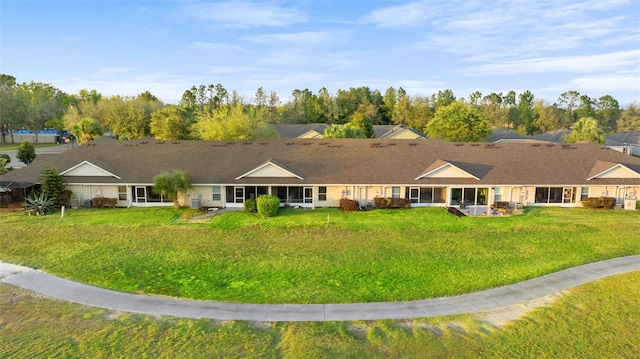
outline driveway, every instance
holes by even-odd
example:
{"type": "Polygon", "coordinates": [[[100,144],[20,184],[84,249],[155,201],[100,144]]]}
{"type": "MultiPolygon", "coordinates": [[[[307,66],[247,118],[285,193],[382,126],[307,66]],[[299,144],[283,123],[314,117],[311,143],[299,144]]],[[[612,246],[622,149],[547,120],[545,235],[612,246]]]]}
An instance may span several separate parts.
{"type": "MultiPolygon", "coordinates": [[[[72,144],[63,144],[54,146],[37,148],[35,149],[36,155],[45,154],[57,154],[62,153],[72,148],[72,144]]],[[[25,165],[24,163],[17,159],[17,150],[10,150],[8,151],[0,151],[1,154],[8,154],[10,158],[10,162],[7,166],[17,168],[24,167],[25,165]]],[[[77,144],[73,144],[73,148],[77,146],[77,144]]]]}

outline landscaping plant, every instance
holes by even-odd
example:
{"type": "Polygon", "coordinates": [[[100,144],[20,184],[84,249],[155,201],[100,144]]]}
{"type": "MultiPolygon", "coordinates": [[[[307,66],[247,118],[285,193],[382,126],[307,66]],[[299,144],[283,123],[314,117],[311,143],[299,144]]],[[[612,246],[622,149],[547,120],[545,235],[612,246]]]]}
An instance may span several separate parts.
{"type": "Polygon", "coordinates": [[[263,195],[258,197],[257,202],[257,210],[259,215],[264,218],[273,217],[277,215],[280,203],[280,199],[274,195],[263,195]]]}
{"type": "Polygon", "coordinates": [[[54,210],[56,203],[55,199],[49,198],[43,191],[39,194],[34,194],[26,198],[26,206],[25,210],[28,215],[34,215],[41,216],[45,215],[54,210]]]}

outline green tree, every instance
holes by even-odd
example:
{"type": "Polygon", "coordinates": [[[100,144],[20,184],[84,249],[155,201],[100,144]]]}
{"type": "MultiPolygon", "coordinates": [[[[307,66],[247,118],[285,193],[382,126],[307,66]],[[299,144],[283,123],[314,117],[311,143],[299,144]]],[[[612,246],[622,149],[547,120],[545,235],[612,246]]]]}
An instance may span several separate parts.
{"type": "Polygon", "coordinates": [[[580,98],[580,103],[578,107],[575,112],[578,119],[588,117],[596,118],[597,116],[594,106],[595,104],[595,100],[586,95],[582,95],[580,98]]]}
{"type": "Polygon", "coordinates": [[[480,106],[479,105],[480,112],[488,118],[493,126],[507,126],[508,122],[508,110],[503,105],[503,97],[501,92],[499,93],[493,92],[483,97],[480,106]]]}
{"type": "Polygon", "coordinates": [[[605,142],[605,131],[600,126],[597,120],[591,117],[583,117],[578,120],[574,125],[571,133],[565,138],[565,142],[570,143],[585,141],[593,142],[601,144],[605,142]]]}
{"type": "MultiPolygon", "coordinates": [[[[6,131],[22,127],[26,125],[26,119],[28,111],[28,99],[25,93],[18,88],[16,82],[16,78],[10,75],[0,74],[0,143],[5,143],[8,141],[6,131]]],[[[11,143],[14,143],[13,136],[13,132],[10,132],[10,137],[11,143]]]]}
{"type": "Polygon", "coordinates": [[[577,91],[566,91],[559,96],[558,101],[559,107],[566,110],[566,115],[564,118],[562,123],[564,128],[570,128],[576,120],[574,109],[577,107],[580,100],[580,93],[577,91]]]}
{"type": "Polygon", "coordinates": [[[136,139],[151,135],[150,127],[151,117],[152,113],[158,110],[164,106],[161,102],[155,100],[147,96],[129,97],[113,96],[107,99],[103,99],[98,102],[99,113],[103,116],[104,121],[100,121],[106,129],[110,130],[115,137],[122,139],[136,139]]]}
{"type": "Polygon", "coordinates": [[[79,144],[86,144],[104,134],[104,130],[101,124],[96,120],[92,118],[84,118],[77,123],[71,130],[79,144]]]}
{"type": "Polygon", "coordinates": [[[396,101],[393,107],[392,116],[392,122],[397,125],[402,124],[408,126],[411,121],[412,117],[413,105],[410,97],[402,87],[397,90],[396,97],[396,101]]]}
{"type": "Polygon", "coordinates": [[[431,105],[429,97],[423,96],[416,96],[412,98],[410,109],[410,114],[407,121],[406,125],[411,128],[421,132],[433,116],[433,109],[431,105]]]}
{"type": "Polygon", "coordinates": [[[18,148],[16,157],[21,161],[27,165],[31,163],[36,157],[35,149],[33,145],[28,140],[27,142],[26,140],[22,142],[18,148]]]}
{"type": "Polygon", "coordinates": [[[596,104],[597,110],[597,114],[600,121],[601,125],[606,131],[610,132],[614,132],[617,126],[617,122],[621,115],[621,111],[619,103],[616,99],[609,95],[604,95],[598,99],[596,104]]]}
{"type": "Polygon", "coordinates": [[[397,92],[394,87],[389,87],[385,92],[381,106],[381,110],[383,119],[384,119],[385,123],[393,123],[393,115],[394,111],[397,101],[397,92]]]}
{"type": "Polygon", "coordinates": [[[441,107],[444,107],[449,105],[456,101],[456,97],[452,90],[448,89],[442,91],[438,91],[437,94],[433,94],[431,97],[431,102],[435,110],[441,107]]]}
{"type": "Polygon", "coordinates": [[[469,102],[469,104],[473,105],[475,107],[479,106],[480,102],[483,97],[482,98],[482,93],[479,91],[475,91],[468,96],[469,102]]]}
{"type": "Polygon", "coordinates": [[[151,116],[150,129],[152,135],[155,139],[164,140],[168,140],[189,139],[195,119],[194,118],[189,111],[182,106],[173,105],[169,105],[157,111],[153,112],[151,116]]]}
{"type": "Polygon", "coordinates": [[[38,138],[37,134],[40,129],[44,128],[45,123],[53,119],[62,117],[66,109],[68,95],[52,85],[38,82],[19,84],[18,89],[28,100],[28,104],[25,125],[36,133],[36,143],[38,142],[38,138]]]}
{"type": "Polygon", "coordinates": [[[41,171],[40,178],[42,182],[42,191],[47,198],[54,200],[56,206],[60,206],[65,205],[68,200],[68,195],[66,195],[67,189],[62,175],[59,174],[58,170],[50,167],[46,167],[41,171]]]}
{"type": "Polygon", "coordinates": [[[492,132],[490,122],[475,108],[471,105],[456,101],[448,105],[441,107],[436,110],[433,118],[426,126],[424,130],[431,138],[441,138],[450,141],[467,141],[471,142],[476,141],[486,140],[492,132]]]}
{"type": "Polygon", "coordinates": [[[517,127],[515,123],[513,128],[519,127],[525,135],[530,136],[535,133],[535,117],[533,109],[534,101],[534,94],[527,90],[519,95],[519,99],[517,107],[518,119],[517,127]]]}
{"type": "Polygon", "coordinates": [[[325,129],[323,136],[325,138],[367,138],[365,131],[361,128],[349,123],[341,125],[333,125],[325,129]]]}
{"type": "Polygon", "coordinates": [[[621,113],[616,125],[617,131],[623,131],[636,130],[640,129],[640,103],[636,102],[628,105],[621,113]]]}
{"type": "Polygon", "coordinates": [[[506,121],[506,128],[510,130],[510,124],[514,124],[515,129],[515,122],[517,122],[517,116],[518,112],[516,108],[517,96],[516,91],[510,90],[507,94],[503,96],[502,103],[506,111],[507,116],[506,121]]]}
{"type": "Polygon", "coordinates": [[[9,172],[10,169],[7,166],[10,161],[10,157],[8,155],[4,154],[0,154],[0,175],[4,174],[9,172]]]}
{"type": "Polygon", "coordinates": [[[535,126],[537,132],[549,132],[557,130],[562,129],[562,120],[559,111],[555,105],[549,105],[542,100],[536,100],[533,106],[533,112],[535,120],[534,126],[535,126]]]}
{"type": "Polygon", "coordinates": [[[180,208],[179,199],[179,194],[188,192],[188,191],[192,186],[190,174],[188,172],[179,170],[174,170],[171,172],[164,171],[153,178],[153,186],[152,191],[161,196],[174,202],[174,208],[180,208]]]}
{"type": "Polygon", "coordinates": [[[323,123],[333,124],[337,122],[338,116],[337,108],[335,103],[335,99],[328,91],[324,86],[318,92],[317,98],[321,114],[319,121],[323,123]]]}
{"type": "Polygon", "coordinates": [[[373,124],[378,118],[378,107],[375,106],[367,101],[360,104],[357,109],[352,115],[349,123],[363,130],[367,138],[374,137],[373,124]]]}
{"type": "Polygon", "coordinates": [[[223,106],[209,114],[199,117],[197,122],[193,126],[194,137],[205,140],[231,140],[238,141],[253,140],[276,136],[275,130],[266,121],[262,112],[254,110],[244,110],[244,106],[239,104],[232,106],[223,106]]]}

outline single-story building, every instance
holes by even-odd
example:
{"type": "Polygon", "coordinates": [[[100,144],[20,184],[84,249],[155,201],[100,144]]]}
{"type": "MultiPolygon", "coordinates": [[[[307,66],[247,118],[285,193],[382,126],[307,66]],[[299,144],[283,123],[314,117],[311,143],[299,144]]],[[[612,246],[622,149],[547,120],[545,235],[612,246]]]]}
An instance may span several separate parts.
{"type": "MultiPolygon", "coordinates": [[[[279,138],[295,138],[316,139],[323,138],[324,131],[332,125],[324,123],[313,123],[311,124],[276,124],[272,125],[279,138]]],[[[409,139],[413,140],[426,138],[425,135],[404,125],[373,125],[374,137],[381,139],[409,139]]]]}
{"type": "Polygon", "coordinates": [[[332,139],[273,139],[239,142],[221,141],[162,141],[150,139],[123,141],[107,138],[101,138],[57,155],[42,155],[26,167],[0,176],[3,187],[12,182],[39,184],[41,171],[46,167],[53,167],[63,175],[69,189],[75,193],[81,204],[96,197],[116,198],[118,206],[156,206],[173,204],[152,191],[153,177],[164,171],[181,170],[191,173],[193,188],[179,200],[187,206],[198,198],[202,207],[241,208],[245,200],[264,194],[277,195],[283,204],[310,208],[338,206],[342,197],[357,200],[363,207],[372,204],[375,197],[409,198],[413,206],[463,206],[475,213],[486,212],[495,202],[507,202],[513,206],[579,206],[585,197],[615,196],[618,204],[640,195],[640,159],[591,143],[570,144],[512,143],[453,143],[440,140],[332,139]]]}

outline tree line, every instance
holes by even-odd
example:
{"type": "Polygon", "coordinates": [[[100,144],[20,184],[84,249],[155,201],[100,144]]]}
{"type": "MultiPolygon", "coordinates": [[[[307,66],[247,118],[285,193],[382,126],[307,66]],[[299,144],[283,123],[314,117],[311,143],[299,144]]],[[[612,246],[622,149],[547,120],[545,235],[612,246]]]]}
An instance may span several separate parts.
{"type": "Polygon", "coordinates": [[[384,92],[364,86],[330,93],[325,87],[313,93],[308,89],[295,89],[284,103],[277,93],[260,88],[248,99],[241,97],[236,90],[228,91],[222,84],[198,85],[185,90],[179,104],[165,104],[148,91],[135,96],[104,96],[95,90],[82,90],[77,94],[67,94],[50,84],[36,82],[20,83],[12,75],[0,74],[0,126],[2,142],[12,142],[10,130],[26,128],[36,131],[44,128],[71,129],[79,141],[86,141],[106,132],[119,139],[135,139],[149,136],[163,140],[197,139],[210,140],[248,140],[276,136],[271,124],[282,123],[294,124],[325,123],[333,125],[327,129],[326,137],[373,137],[372,125],[404,125],[433,137],[459,141],[485,140],[494,128],[505,128],[524,135],[532,135],[562,129],[587,129],[603,137],[605,133],[613,133],[640,128],[640,103],[636,102],[622,107],[616,99],[609,95],[593,98],[575,91],[563,92],[553,104],[536,98],[531,91],[483,94],[477,91],[465,98],[456,97],[452,90],[446,89],[428,96],[410,95],[402,88],[390,87],[384,92]]]}

